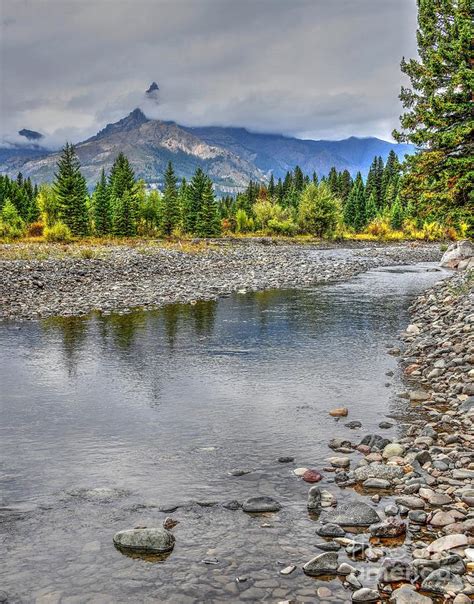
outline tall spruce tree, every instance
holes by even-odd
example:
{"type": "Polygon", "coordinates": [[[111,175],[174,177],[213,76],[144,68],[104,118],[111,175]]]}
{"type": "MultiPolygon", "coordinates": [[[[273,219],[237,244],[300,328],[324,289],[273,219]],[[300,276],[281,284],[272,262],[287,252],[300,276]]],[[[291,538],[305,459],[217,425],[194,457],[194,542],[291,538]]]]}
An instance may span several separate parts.
{"type": "Polygon", "coordinates": [[[294,188],[298,194],[302,192],[304,188],[304,176],[302,171],[300,167],[297,165],[294,170],[293,175],[293,184],[294,188]]]}
{"type": "Polygon", "coordinates": [[[365,205],[366,203],[364,185],[360,172],[358,172],[356,176],[355,180],[347,201],[344,207],[344,221],[346,225],[353,228],[357,231],[362,230],[366,224],[366,218],[365,205]]]}
{"type": "Polygon", "coordinates": [[[352,186],[352,178],[348,170],[346,169],[340,173],[339,178],[339,195],[344,205],[347,200],[351,190],[352,186]]]}
{"type": "Polygon", "coordinates": [[[268,191],[269,196],[272,200],[275,195],[275,184],[274,177],[273,173],[272,173],[269,180],[268,191]]]}
{"type": "Polygon", "coordinates": [[[474,201],[474,171],[471,166],[474,153],[474,115],[472,109],[472,91],[474,90],[472,10],[472,0],[418,0],[418,28],[417,35],[419,59],[402,60],[401,69],[410,79],[412,88],[402,88],[400,98],[406,111],[401,117],[401,129],[392,132],[398,142],[411,142],[421,150],[406,160],[406,173],[402,191],[406,201],[417,203],[423,215],[433,215],[443,218],[460,212],[472,225],[474,201]]]}
{"type": "Polygon", "coordinates": [[[124,193],[126,191],[133,193],[136,181],[134,172],[127,157],[121,152],[117,156],[113,164],[109,177],[110,196],[114,199],[119,199],[124,193]]]}
{"type": "Polygon", "coordinates": [[[212,182],[207,176],[202,195],[201,203],[198,211],[195,232],[199,237],[218,237],[221,233],[220,219],[218,205],[214,194],[212,182]]]}
{"type": "Polygon", "coordinates": [[[335,167],[333,166],[330,170],[328,175],[328,179],[327,181],[330,191],[335,195],[339,196],[339,178],[338,173],[335,167]]]}
{"type": "Polygon", "coordinates": [[[197,168],[189,184],[187,195],[187,202],[184,214],[184,227],[186,232],[191,234],[195,233],[197,220],[199,211],[201,205],[205,187],[206,187],[207,178],[201,168],[197,168]]]}
{"type": "Polygon", "coordinates": [[[164,185],[162,205],[163,209],[162,218],[162,230],[165,235],[169,236],[178,225],[179,221],[178,192],[177,187],[177,179],[171,161],[169,161],[164,178],[164,185]]]}
{"type": "Polygon", "coordinates": [[[131,192],[127,189],[125,189],[121,197],[115,198],[112,229],[114,235],[122,237],[131,237],[136,235],[136,212],[135,201],[131,192]]]}
{"type": "Polygon", "coordinates": [[[89,221],[87,203],[88,198],[86,182],[80,171],[80,164],[73,145],[67,142],[63,149],[57,164],[57,169],[53,186],[60,208],[59,216],[61,221],[67,225],[73,235],[86,235],[89,231],[89,221]]]}
{"type": "Polygon", "coordinates": [[[368,199],[366,199],[365,210],[365,221],[367,225],[376,218],[378,211],[376,194],[373,190],[368,199]]]}
{"type": "Polygon", "coordinates": [[[97,235],[105,235],[111,233],[111,215],[109,189],[104,169],[102,169],[100,178],[95,189],[92,200],[92,208],[94,223],[94,229],[97,235]]]}

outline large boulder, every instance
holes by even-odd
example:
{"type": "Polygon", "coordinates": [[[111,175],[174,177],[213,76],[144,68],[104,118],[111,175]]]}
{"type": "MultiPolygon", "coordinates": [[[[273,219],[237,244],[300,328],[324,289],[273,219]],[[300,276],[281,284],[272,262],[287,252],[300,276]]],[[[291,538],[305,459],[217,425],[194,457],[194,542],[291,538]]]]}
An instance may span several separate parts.
{"type": "Polygon", "coordinates": [[[115,546],[121,549],[147,553],[164,553],[169,552],[173,549],[175,542],[174,537],[167,529],[161,528],[152,528],[132,529],[120,531],[114,535],[113,540],[115,546]]]}
{"type": "Polygon", "coordinates": [[[327,522],[336,524],[342,526],[368,526],[380,522],[380,518],[375,510],[367,504],[363,502],[350,502],[342,505],[337,509],[328,513],[324,519],[327,522]]]}
{"type": "Polygon", "coordinates": [[[460,268],[461,270],[467,268],[474,263],[470,262],[464,262],[474,257],[474,244],[468,240],[462,240],[451,244],[443,255],[440,263],[442,267],[454,269],[460,268]]]}

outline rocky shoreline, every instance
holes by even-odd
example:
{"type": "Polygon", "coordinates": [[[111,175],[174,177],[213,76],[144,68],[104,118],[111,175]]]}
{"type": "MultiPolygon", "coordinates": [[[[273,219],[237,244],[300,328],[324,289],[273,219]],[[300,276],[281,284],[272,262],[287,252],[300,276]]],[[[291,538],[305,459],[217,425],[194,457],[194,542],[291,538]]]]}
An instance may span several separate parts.
{"type": "MultiPolygon", "coordinates": [[[[409,390],[398,395],[408,399],[420,418],[410,423],[404,437],[394,442],[380,434],[367,434],[358,444],[335,438],[328,444],[340,457],[328,459],[336,471],[335,482],[342,487],[358,486],[367,497],[345,506],[339,506],[322,517],[318,534],[328,540],[320,545],[323,552],[305,564],[303,571],[313,577],[328,574],[343,576],[347,586],[353,588],[352,602],[376,602],[388,600],[396,604],[428,604],[433,601],[466,604],[474,598],[474,514],[472,510],[474,503],[474,275],[473,271],[457,274],[440,283],[417,299],[411,309],[412,322],[402,336],[405,350],[391,349],[391,354],[399,354],[409,390]],[[363,587],[363,577],[370,577],[370,570],[360,566],[361,561],[377,564],[374,568],[378,589],[363,587]],[[370,539],[349,538],[345,527],[357,527],[370,534],[370,539]],[[343,548],[354,561],[354,566],[339,562],[337,551],[343,548]],[[347,469],[353,460],[346,456],[355,452],[362,453],[362,457],[352,470],[347,469]],[[374,505],[379,503],[382,494],[386,504],[377,514],[374,505]]],[[[315,510],[325,506],[323,499],[329,494],[316,486],[309,489],[308,509],[315,510]]]]}
{"type": "Polygon", "coordinates": [[[440,260],[440,244],[390,244],[366,243],[350,246],[328,246],[284,244],[274,245],[267,241],[250,240],[232,241],[224,240],[186,251],[147,243],[134,246],[95,246],[87,248],[47,245],[29,255],[36,244],[0,245],[0,320],[37,319],[49,316],[66,316],[83,315],[93,311],[108,313],[115,311],[126,312],[132,309],[149,309],[172,303],[214,299],[231,293],[288,287],[299,287],[343,280],[376,267],[440,260]]]}

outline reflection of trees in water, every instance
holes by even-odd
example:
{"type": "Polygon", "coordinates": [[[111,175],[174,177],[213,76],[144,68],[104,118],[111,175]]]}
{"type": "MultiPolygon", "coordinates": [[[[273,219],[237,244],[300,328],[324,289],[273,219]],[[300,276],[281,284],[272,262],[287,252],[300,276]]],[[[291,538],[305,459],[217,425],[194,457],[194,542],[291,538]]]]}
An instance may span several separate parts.
{"type": "MultiPolygon", "coordinates": [[[[174,375],[177,363],[186,363],[185,355],[198,351],[200,357],[208,354],[206,340],[219,337],[219,341],[212,342],[214,348],[240,345],[271,350],[290,347],[299,348],[307,338],[319,341],[327,347],[338,338],[339,344],[360,338],[364,339],[367,346],[375,345],[374,333],[397,330],[401,307],[406,306],[407,297],[394,296],[393,289],[387,292],[384,283],[363,280],[309,290],[268,290],[221,300],[202,301],[195,304],[173,304],[154,311],[140,311],[127,314],[93,315],[86,317],[53,318],[42,322],[43,329],[48,332],[57,331],[61,336],[65,364],[69,375],[75,375],[78,362],[86,355],[96,354],[99,358],[130,380],[131,385],[157,401],[167,372],[174,375]],[[216,331],[217,315],[220,328],[216,331]]],[[[345,354],[343,347],[333,353],[345,354]]]]}
{"type": "Polygon", "coordinates": [[[155,401],[159,399],[161,389],[160,384],[167,361],[164,351],[170,353],[174,352],[181,333],[187,345],[196,337],[211,336],[214,330],[217,301],[205,301],[192,305],[173,304],[154,311],[140,311],[127,314],[96,314],[85,317],[62,317],[45,320],[41,324],[45,332],[60,334],[66,369],[71,377],[77,374],[77,367],[84,355],[86,339],[92,350],[100,348],[100,357],[122,365],[120,372],[128,378],[134,380],[140,390],[145,389],[147,394],[155,401]]]}
{"type": "MultiPolygon", "coordinates": [[[[106,317],[105,323],[109,332],[113,335],[114,343],[119,350],[126,351],[130,349],[134,343],[137,332],[146,326],[146,314],[143,312],[135,312],[128,314],[112,314],[106,317]]],[[[103,320],[103,315],[99,317],[103,320]]]]}
{"type": "Polygon", "coordinates": [[[81,355],[81,349],[87,338],[89,317],[52,317],[42,321],[41,326],[44,332],[48,334],[53,333],[60,333],[62,340],[62,347],[67,371],[69,376],[76,375],[77,365],[81,355]]]}
{"type": "Polygon", "coordinates": [[[186,305],[186,310],[189,310],[189,315],[193,321],[195,330],[195,334],[202,336],[211,336],[214,329],[217,304],[217,301],[212,300],[198,302],[194,305],[186,305]]]}

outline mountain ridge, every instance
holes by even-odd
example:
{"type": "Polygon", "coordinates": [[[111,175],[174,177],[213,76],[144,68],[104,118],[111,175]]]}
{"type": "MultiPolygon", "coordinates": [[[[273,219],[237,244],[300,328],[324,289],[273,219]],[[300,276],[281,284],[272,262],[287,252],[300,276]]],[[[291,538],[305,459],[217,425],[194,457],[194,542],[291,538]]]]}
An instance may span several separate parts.
{"type": "MultiPolygon", "coordinates": [[[[372,137],[359,138],[354,136],[337,141],[301,139],[278,134],[252,132],[243,127],[204,126],[194,127],[181,125],[173,121],[164,121],[147,117],[139,107],[118,121],[108,124],[93,136],[75,145],[80,162],[89,187],[93,187],[102,169],[109,170],[117,154],[121,151],[128,156],[137,176],[144,179],[150,186],[159,186],[168,161],[172,161],[178,176],[189,179],[198,166],[207,172],[214,182],[218,192],[235,192],[244,188],[250,179],[260,182],[266,182],[272,172],[277,179],[297,165],[306,173],[317,172],[319,176],[326,174],[333,165],[339,170],[348,169],[353,176],[359,170],[365,176],[375,155],[380,155],[385,159],[392,148],[402,159],[402,154],[414,152],[410,145],[400,145],[372,137]]],[[[46,150],[41,154],[36,150],[29,159],[24,149],[18,154],[6,153],[4,158],[0,152],[0,170],[14,176],[19,170],[37,182],[52,181],[59,152],[46,150]]]]}

